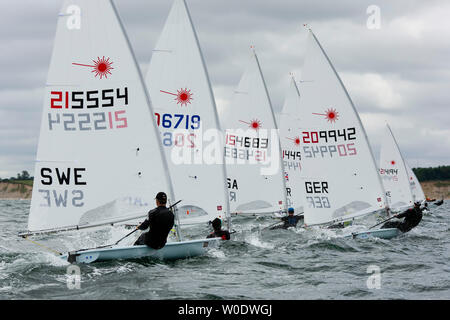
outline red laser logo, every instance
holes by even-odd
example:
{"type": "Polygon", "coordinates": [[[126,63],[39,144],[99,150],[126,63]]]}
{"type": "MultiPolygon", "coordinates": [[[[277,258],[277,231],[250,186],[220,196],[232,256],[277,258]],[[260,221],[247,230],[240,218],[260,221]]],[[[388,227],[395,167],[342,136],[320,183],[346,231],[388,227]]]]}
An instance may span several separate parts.
{"type": "Polygon", "coordinates": [[[292,138],[286,137],[287,139],[292,140],[295,145],[298,146],[300,145],[300,141],[301,142],[299,137],[292,138]]]}
{"type": "Polygon", "coordinates": [[[177,93],[173,93],[161,90],[160,91],[160,92],[176,96],[174,100],[178,101],[177,102],[177,104],[181,104],[181,106],[185,105],[186,107],[188,103],[190,104],[193,99],[192,96],[193,94],[190,89],[189,91],[187,88],[182,88],[178,90],[177,89],[177,93]]]}
{"type": "Polygon", "coordinates": [[[395,160],[392,160],[391,163],[391,165],[395,165],[396,164],[395,160]]]}
{"type": "Polygon", "coordinates": [[[339,114],[336,109],[331,108],[327,110],[326,109],[325,114],[315,113],[312,114],[317,115],[325,116],[328,122],[334,122],[339,119],[339,114]]]}
{"type": "Polygon", "coordinates": [[[260,121],[256,119],[253,120],[249,122],[241,120],[239,120],[239,121],[248,125],[249,125],[249,127],[257,131],[260,129],[262,125],[261,121],[260,121]]]}
{"type": "Polygon", "coordinates": [[[102,58],[98,57],[97,56],[97,60],[92,60],[94,64],[94,65],[81,64],[77,63],[71,63],[74,65],[80,66],[89,67],[93,68],[92,73],[95,73],[95,77],[100,76],[100,79],[104,78],[103,77],[107,78],[108,74],[111,75],[111,74],[110,70],[115,69],[111,66],[113,63],[108,56],[106,60],[104,55],[102,58]]]}

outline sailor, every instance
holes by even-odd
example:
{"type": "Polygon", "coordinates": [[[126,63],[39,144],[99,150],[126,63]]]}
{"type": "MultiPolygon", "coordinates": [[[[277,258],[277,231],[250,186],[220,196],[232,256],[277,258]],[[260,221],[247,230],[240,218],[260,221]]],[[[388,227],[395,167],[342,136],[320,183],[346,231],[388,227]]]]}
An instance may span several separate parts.
{"type": "Polygon", "coordinates": [[[294,215],[294,207],[293,209],[292,207],[288,209],[288,216],[283,217],[280,219],[284,222],[271,227],[267,227],[271,230],[280,229],[286,229],[290,227],[296,227],[297,224],[299,220],[303,219],[303,215],[294,215]]]}
{"type": "Polygon", "coordinates": [[[217,218],[215,218],[212,222],[212,224],[214,231],[210,233],[207,237],[207,238],[211,238],[218,237],[222,238],[222,240],[229,240],[230,238],[230,234],[228,230],[223,230],[221,229],[222,223],[221,219],[217,218]]]}
{"type": "Polygon", "coordinates": [[[407,232],[419,224],[422,219],[422,210],[424,210],[420,208],[420,202],[415,202],[414,207],[409,209],[395,217],[400,218],[404,218],[404,221],[390,221],[385,223],[381,228],[398,228],[402,232],[407,232]]]}
{"type": "Polygon", "coordinates": [[[299,220],[303,218],[303,216],[302,215],[294,216],[294,208],[290,207],[288,210],[288,216],[282,217],[281,220],[284,221],[284,225],[282,226],[285,230],[286,229],[290,227],[296,227],[297,224],[299,220]]]}
{"type": "Polygon", "coordinates": [[[149,231],[141,235],[133,245],[146,245],[154,249],[160,249],[164,247],[167,241],[168,235],[174,224],[174,215],[166,206],[167,200],[167,196],[164,192],[160,192],[155,196],[156,204],[156,208],[148,212],[148,218],[141,224],[136,228],[140,230],[144,230],[150,227],[149,231]]]}

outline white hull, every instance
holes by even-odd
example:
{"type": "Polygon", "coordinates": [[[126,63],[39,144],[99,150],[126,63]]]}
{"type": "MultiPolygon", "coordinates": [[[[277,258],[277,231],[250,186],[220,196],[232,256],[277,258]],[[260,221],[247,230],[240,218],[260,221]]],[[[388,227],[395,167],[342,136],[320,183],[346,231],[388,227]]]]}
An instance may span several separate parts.
{"type": "Polygon", "coordinates": [[[88,263],[112,260],[134,259],[141,258],[151,258],[163,260],[169,260],[182,259],[199,256],[205,254],[207,249],[217,244],[217,242],[221,240],[220,238],[212,238],[210,239],[201,239],[197,240],[167,243],[162,249],[156,250],[144,245],[135,246],[115,247],[100,249],[94,249],[82,251],[75,251],[61,256],[61,258],[73,263],[88,263]]]}
{"type": "Polygon", "coordinates": [[[353,233],[350,235],[343,237],[346,238],[352,238],[361,239],[376,238],[389,239],[393,238],[397,236],[401,233],[397,228],[387,228],[383,229],[377,229],[368,231],[358,232],[353,233]]]}

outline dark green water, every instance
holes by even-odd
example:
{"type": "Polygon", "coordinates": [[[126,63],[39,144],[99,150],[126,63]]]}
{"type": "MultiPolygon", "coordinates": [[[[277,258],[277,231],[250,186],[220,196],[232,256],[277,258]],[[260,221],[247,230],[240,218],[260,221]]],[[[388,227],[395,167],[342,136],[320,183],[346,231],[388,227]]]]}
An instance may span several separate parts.
{"type": "MultiPolygon", "coordinates": [[[[262,227],[272,224],[274,220],[268,219],[241,218],[233,220],[235,229],[239,231],[232,240],[209,252],[207,256],[170,262],[146,260],[118,261],[80,266],[81,276],[80,288],[69,289],[67,285],[73,283],[74,276],[67,273],[68,264],[40,247],[18,237],[17,233],[26,229],[30,201],[0,200],[0,299],[270,299],[275,300],[296,299],[450,299],[450,201],[439,207],[431,205],[431,213],[425,215],[420,225],[408,233],[391,240],[358,240],[337,238],[333,230],[283,230],[261,231],[262,227]],[[380,282],[371,282],[379,285],[380,289],[368,287],[368,281],[377,275],[369,270],[371,266],[380,271],[380,282]]],[[[97,231],[93,233],[81,232],[48,237],[39,242],[61,251],[114,242],[129,231],[122,228],[97,231]],[[88,239],[98,239],[96,244],[88,239]]],[[[185,231],[185,236],[209,232],[209,228],[200,226],[185,231]]]]}

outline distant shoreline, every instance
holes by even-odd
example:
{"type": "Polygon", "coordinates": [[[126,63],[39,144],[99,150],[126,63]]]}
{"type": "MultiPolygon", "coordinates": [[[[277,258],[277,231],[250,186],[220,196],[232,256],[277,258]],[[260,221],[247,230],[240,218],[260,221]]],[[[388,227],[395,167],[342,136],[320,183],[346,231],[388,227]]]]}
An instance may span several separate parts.
{"type": "MultiPolygon", "coordinates": [[[[18,200],[23,199],[27,200],[31,199],[32,189],[32,185],[26,184],[19,182],[0,182],[0,200],[18,200]]],[[[421,182],[422,189],[423,189],[426,197],[433,199],[439,200],[443,198],[446,200],[450,200],[450,180],[438,180],[434,181],[429,181],[421,182]]]]}
{"type": "Polygon", "coordinates": [[[425,196],[431,199],[434,199],[439,200],[443,198],[443,199],[448,200],[450,199],[450,180],[438,180],[434,181],[430,181],[420,182],[421,185],[424,192],[425,196]]]}
{"type": "Polygon", "coordinates": [[[0,199],[3,200],[19,200],[24,199],[28,200],[31,199],[32,189],[32,185],[27,184],[19,182],[0,182],[0,199]]]}

